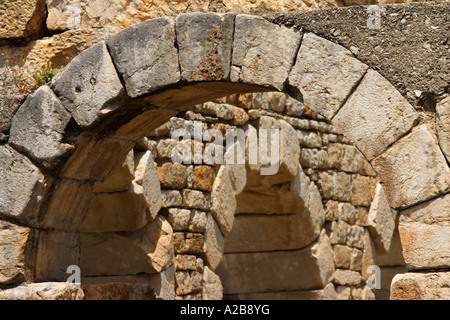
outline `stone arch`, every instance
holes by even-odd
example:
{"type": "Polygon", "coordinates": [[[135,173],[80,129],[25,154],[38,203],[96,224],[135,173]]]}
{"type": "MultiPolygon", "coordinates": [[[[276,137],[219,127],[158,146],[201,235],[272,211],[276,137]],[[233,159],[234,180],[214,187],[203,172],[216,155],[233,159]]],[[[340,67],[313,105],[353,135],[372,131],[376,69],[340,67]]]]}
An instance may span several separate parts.
{"type": "MultiPolygon", "coordinates": [[[[8,282],[13,283],[19,279],[33,281],[37,271],[30,271],[29,266],[36,252],[30,243],[35,234],[41,232],[40,237],[59,237],[63,234],[73,239],[67,243],[78,244],[77,232],[87,211],[83,204],[90,203],[94,184],[105,180],[113,169],[123,162],[136,141],[188,106],[234,93],[277,90],[289,93],[329,120],[358,147],[372,164],[385,188],[391,207],[402,210],[400,232],[406,261],[410,270],[444,268],[449,266],[447,217],[441,217],[442,212],[448,212],[450,183],[449,155],[442,152],[438,143],[445,140],[445,127],[436,132],[385,78],[353,57],[347,49],[312,34],[271,23],[257,16],[208,13],[204,14],[186,14],[149,20],[125,29],[81,53],[57,75],[50,86],[44,86],[28,97],[13,118],[8,144],[0,147],[2,177],[0,213],[4,219],[27,227],[29,241],[22,247],[28,253],[19,270],[11,269],[8,282]],[[423,239],[424,229],[429,236],[423,239]]],[[[49,263],[60,269],[47,271],[54,275],[66,273],[58,266],[65,258],[64,254],[49,263]]],[[[155,200],[146,194],[150,207],[155,200]]],[[[76,246],[61,249],[76,251],[76,246]]],[[[44,248],[36,254],[46,254],[44,248]]]]}

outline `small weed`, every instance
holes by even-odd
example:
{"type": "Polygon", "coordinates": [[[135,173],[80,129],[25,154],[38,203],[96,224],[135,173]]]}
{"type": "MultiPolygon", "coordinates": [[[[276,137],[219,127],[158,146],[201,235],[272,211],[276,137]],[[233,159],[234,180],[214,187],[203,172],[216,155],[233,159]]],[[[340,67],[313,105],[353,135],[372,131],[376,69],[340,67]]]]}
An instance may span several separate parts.
{"type": "Polygon", "coordinates": [[[36,82],[36,85],[39,87],[43,85],[47,84],[51,82],[56,73],[54,69],[52,67],[51,62],[44,71],[40,71],[33,73],[32,77],[33,77],[36,82]]]}

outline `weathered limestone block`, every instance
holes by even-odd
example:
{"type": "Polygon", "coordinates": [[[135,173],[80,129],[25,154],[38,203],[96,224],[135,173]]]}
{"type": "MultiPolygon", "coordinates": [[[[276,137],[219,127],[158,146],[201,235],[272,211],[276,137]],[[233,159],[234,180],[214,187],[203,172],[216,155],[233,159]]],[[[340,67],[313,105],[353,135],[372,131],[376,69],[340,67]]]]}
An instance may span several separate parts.
{"type": "Polygon", "coordinates": [[[365,230],[363,227],[355,225],[351,225],[349,229],[347,236],[347,245],[348,245],[355,248],[362,249],[364,246],[364,234],[365,230]]]}
{"type": "Polygon", "coordinates": [[[213,172],[212,167],[208,166],[197,166],[194,168],[193,187],[195,189],[205,191],[210,191],[212,190],[213,180],[213,172]]]}
{"type": "Polygon", "coordinates": [[[375,195],[370,207],[367,224],[372,236],[378,254],[384,254],[388,252],[391,246],[391,242],[394,232],[396,226],[394,213],[389,206],[384,190],[381,184],[377,184],[375,195]]]}
{"type": "Polygon", "coordinates": [[[448,194],[410,208],[401,212],[399,222],[399,232],[403,250],[403,254],[408,270],[443,268],[447,268],[450,264],[450,214],[450,194],[448,194]]]}
{"type": "Polygon", "coordinates": [[[449,162],[450,162],[450,96],[448,96],[436,104],[437,120],[437,131],[439,138],[439,144],[441,149],[449,162]]]}
{"type": "Polygon", "coordinates": [[[181,14],[176,19],[176,25],[177,41],[180,58],[181,76],[188,81],[203,81],[224,80],[229,78],[230,71],[234,24],[234,14],[200,13],[193,13],[191,14],[181,14]]]}
{"type": "Polygon", "coordinates": [[[313,241],[318,236],[314,236],[317,231],[308,229],[314,226],[303,223],[300,215],[306,215],[306,213],[297,213],[299,214],[281,215],[260,215],[244,214],[236,215],[231,232],[226,235],[225,252],[253,252],[300,249],[313,241]]]}
{"type": "Polygon", "coordinates": [[[150,151],[146,151],[145,153],[141,153],[136,155],[135,160],[135,180],[138,184],[142,185],[143,190],[143,194],[148,206],[152,219],[154,219],[160,210],[162,205],[161,186],[160,184],[156,166],[150,151]]]}
{"type": "Polygon", "coordinates": [[[251,253],[240,253],[226,254],[221,264],[217,270],[218,275],[226,285],[224,289],[224,294],[245,293],[300,290],[323,288],[328,284],[334,273],[334,268],[333,253],[330,241],[323,231],[318,241],[303,249],[292,251],[282,251],[251,253]]]}
{"type": "Polygon", "coordinates": [[[352,175],[352,193],[351,204],[355,206],[360,206],[369,207],[372,199],[372,196],[370,191],[371,187],[371,181],[370,177],[358,175],[352,175]]]}
{"type": "Polygon", "coordinates": [[[414,109],[392,84],[391,84],[376,71],[369,70],[354,93],[350,97],[332,120],[333,125],[342,133],[346,135],[366,156],[370,160],[379,155],[390,145],[396,141],[413,127],[418,116],[414,109]]]}
{"type": "Polygon", "coordinates": [[[203,277],[202,300],[222,300],[223,296],[223,287],[219,276],[217,275],[207,267],[205,267],[203,273],[203,277]]]}
{"type": "Polygon", "coordinates": [[[194,271],[198,270],[197,259],[198,258],[194,255],[183,254],[179,254],[175,256],[175,266],[176,270],[189,270],[194,271]]]}
{"type": "Polygon", "coordinates": [[[351,52],[341,46],[310,33],[306,33],[303,37],[302,42],[297,58],[296,62],[289,76],[289,85],[299,90],[307,107],[331,120],[344,102],[357,82],[362,78],[368,67],[354,58],[351,52]]]}
{"type": "Polygon", "coordinates": [[[200,191],[187,189],[183,189],[182,192],[182,196],[183,200],[182,205],[184,207],[202,210],[206,210],[210,209],[209,202],[207,198],[204,193],[200,191]]]}
{"type": "Polygon", "coordinates": [[[82,11],[81,0],[70,0],[72,1],[64,0],[47,0],[47,6],[48,14],[46,23],[49,30],[54,32],[70,30],[75,29],[79,29],[81,25],[82,11]]]}
{"type": "Polygon", "coordinates": [[[0,5],[0,11],[2,18],[0,25],[0,38],[20,38],[38,35],[42,30],[42,26],[44,22],[46,13],[45,4],[45,0],[20,0],[18,1],[3,1],[0,5]]]}
{"type": "Polygon", "coordinates": [[[301,35],[299,31],[270,23],[260,16],[242,15],[236,15],[235,24],[235,30],[232,59],[231,78],[232,82],[239,82],[252,83],[282,90],[291,68],[294,63],[295,58],[300,42],[301,35]]]}
{"type": "Polygon", "coordinates": [[[192,232],[204,232],[206,228],[207,222],[207,213],[202,211],[196,210],[192,210],[191,215],[191,219],[189,223],[188,230],[192,232]]]}
{"type": "Polygon", "coordinates": [[[162,188],[175,189],[181,189],[185,187],[187,182],[187,171],[186,167],[182,164],[167,162],[162,165],[157,167],[158,176],[161,183],[162,188]]]}
{"type": "Polygon", "coordinates": [[[361,282],[361,274],[358,272],[350,270],[340,269],[336,269],[335,273],[334,274],[333,281],[336,285],[351,286],[359,286],[361,282]]]}
{"type": "Polygon", "coordinates": [[[290,187],[291,191],[297,196],[297,209],[296,214],[298,231],[299,233],[299,239],[297,239],[297,246],[302,247],[310,243],[319,236],[322,227],[325,221],[325,210],[322,203],[322,197],[315,183],[308,178],[299,166],[297,174],[290,187]]]}
{"type": "Polygon", "coordinates": [[[91,203],[90,209],[80,228],[81,232],[109,232],[132,231],[140,229],[144,227],[150,221],[154,218],[151,214],[144,196],[144,189],[139,185],[134,182],[126,192],[106,193],[95,193],[91,203]]]}
{"type": "Polygon", "coordinates": [[[235,193],[236,195],[240,194],[243,190],[247,183],[247,174],[246,165],[244,164],[229,164],[228,166],[227,164],[229,176],[235,193]]]}
{"type": "Polygon", "coordinates": [[[31,270],[28,270],[30,263],[34,256],[32,255],[33,249],[32,241],[35,241],[35,234],[29,228],[23,227],[4,221],[0,221],[0,285],[18,283],[29,280],[31,274],[31,270]]]}
{"type": "Polygon", "coordinates": [[[173,232],[171,227],[164,217],[160,216],[143,228],[139,230],[131,232],[111,233],[87,233],[81,235],[81,257],[80,266],[84,276],[126,275],[142,273],[147,273],[151,274],[160,272],[170,267],[173,263],[174,253],[172,236],[173,232]]]}
{"type": "Polygon", "coordinates": [[[198,255],[204,253],[204,235],[197,233],[193,233],[175,232],[173,236],[173,240],[175,253],[180,254],[193,254],[198,255]]]}
{"type": "Polygon", "coordinates": [[[67,231],[78,231],[84,219],[89,212],[91,202],[94,196],[91,183],[68,179],[62,179],[55,184],[51,200],[50,200],[42,222],[42,226],[47,229],[53,229],[67,231]]]}
{"type": "Polygon", "coordinates": [[[128,154],[123,164],[114,168],[106,178],[101,182],[94,182],[93,192],[97,193],[104,192],[115,192],[126,191],[130,186],[132,182],[135,178],[134,171],[135,164],[134,163],[134,153],[132,149],[128,154]]]}
{"type": "MultiPolygon", "coordinates": [[[[277,184],[292,181],[297,174],[298,168],[298,160],[300,157],[300,147],[298,141],[291,138],[296,136],[298,134],[293,127],[284,120],[276,120],[270,117],[262,116],[259,121],[259,129],[263,129],[267,130],[267,153],[269,153],[268,160],[274,159],[272,154],[270,154],[272,148],[271,143],[271,129],[279,129],[279,149],[274,151],[279,153],[279,155],[277,171],[272,172],[272,169],[267,169],[265,174],[261,168],[261,174],[269,175],[265,178],[273,184],[277,184]]],[[[262,152],[260,152],[258,156],[259,161],[261,161],[262,152]]],[[[270,163],[271,167],[275,164],[270,163]]]]}
{"type": "Polygon", "coordinates": [[[170,224],[175,231],[184,231],[188,229],[190,220],[191,218],[191,210],[185,209],[171,208],[167,210],[167,219],[170,224]]]}
{"type": "Polygon", "coordinates": [[[101,42],[78,54],[70,63],[57,73],[52,82],[51,87],[55,93],[60,99],[65,108],[69,110],[77,123],[83,128],[91,126],[99,121],[101,117],[115,110],[123,105],[125,97],[125,93],[110,56],[107,48],[105,42],[101,42]]]}
{"type": "Polygon", "coordinates": [[[214,182],[211,195],[211,212],[218,224],[221,230],[224,235],[228,234],[232,229],[236,207],[236,200],[233,187],[230,178],[228,171],[229,170],[227,166],[221,166],[214,182]]]}
{"type": "Polygon", "coordinates": [[[391,286],[391,293],[390,300],[450,300],[450,272],[437,272],[435,273],[412,273],[398,274],[393,278],[391,286]]]}
{"type": "Polygon", "coordinates": [[[224,250],[224,238],[221,232],[219,227],[211,214],[208,214],[206,228],[204,235],[205,251],[203,257],[206,264],[213,272],[221,262],[224,250]]]}
{"type": "Polygon", "coordinates": [[[333,284],[329,283],[324,289],[316,290],[290,291],[259,293],[235,294],[225,296],[227,299],[246,300],[337,300],[338,297],[333,284]]]}
{"type": "Polygon", "coordinates": [[[0,172],[0,215],[9,217],[13,217],[22,221],[29,221],[33,223],[37,222],[40,205],[45,187],[49,183],[45,181],[43,175],[38,168],[36,168],[30,160],[9,147],[5,146],[0,146],[0,166],[2,169],[0,172]]]}
{"type": "Polygon", "coordinates": [[[161,190],[161,194],[162,208],[174,207],[183,205],[182,204],[182,198],[181,193],[177,190],[161,190]]]}
{"type": "Polygon", "coordinates": [[[61,142],[64,138],[66,127],[71,117],[70,113],[65,109],[59,100],[48,86],[42,86],[25,100],[24,104],[19,108],[12,121],[9,142],[25,152],[48,168],[51,168],[58,163],[58,158],[73,147],[72,146],[61,142]]]}
{"type": "Polygon", "coordinates": [[[95,134],[86,132],[81,135],[77,148],[70,158],[66,162],[61,173],[63,177],[78,180],[89,180],[104,181],[111,171],[125,162],[126,157],[134,145],[134,141],[106,137],[101,139],[95,134]]]}
{"type": "Polygon", "coordinates": [[[83,290],[75,287],[66,282],[45,282],[41,283],[34,283],[22,285],[14,288],[4,290],[0,290],[0,300],[84,300],[85,296],[83,290]]]}
{"type": "Polygon", "coordinates": [[[350,267],[350,262],[352,250],[352,248],[344,245],[335,245],[333,249],[335,266],[338,268],[342,268],[349,269],[350,267]]]}
{"type": "Polygon", "coordinates": [[[79,233],[63,232],[59,231],[41,230],[39,234],[39,239],[37,247],[35,274],[35,282],[41,282],[56,281],[58,282],[67,281],[71,274],[72,273],[67,273],[67,268],[72,265],[80,266],[80,237],[79,233]]]}
{"type": "Polygon", "coordinates": [[[177,49],[175,45],[176,41],[175,26],[173,19],[168,17],[162,17],[131,26],[110,37],[107,41],[108,47],[115,64],[119,72],[123,77],[128,95],[133,98],[143,95],[156,90],[165,85],[176,83],[180,80],[180,75],[177,49]]]}
{"type": "Polygon", "coordinates": [[[440,194],[450,190],[450,170],[443,155],[438,146],[435,140],[424,124],[413,130],[413,132],[393,145],[389,150],[374,160],[375,169],[378,174],[378,178],[384,187],[390,206],[396,208],[407,207],[430,199],[440,194]]]}

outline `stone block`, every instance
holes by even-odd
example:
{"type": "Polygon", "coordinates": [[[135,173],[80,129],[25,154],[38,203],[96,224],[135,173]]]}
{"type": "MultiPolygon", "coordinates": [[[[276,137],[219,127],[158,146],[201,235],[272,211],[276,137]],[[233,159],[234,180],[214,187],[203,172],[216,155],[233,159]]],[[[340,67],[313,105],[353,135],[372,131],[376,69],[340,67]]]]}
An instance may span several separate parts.
{"type": "Polygon", "coordinates": [[[48,86],[42,86],[35,92],[28,97],[13,118],[10,131],[10,137],[9,142],[13,145],[22,150],[47,168],[52,168],[59,163],[58,158],[74,147],[61,141],[65,138],[65,130],[71,117],[70,113],[65,109],[59,100],[48,86]]]}
{"type": "Polygon", "coordinates": [[[399,231],[401,242],[403,249],[403,254],[408,270],[426,269],[447,268],[450,264],[450,214],[450,193],[410,208],[401,212],[399,220],[399,231]]]}
{"type": "Polygon", "coordinates": [[[176,17],[176,26],[177,42],[179,51],[181,74],[182,78],[188,81],[206,81],[223,80],[228,79],[230,74],[231,56],[233,40],[234,20],[235,14],[220,14],[211,12],[206,14],[200,13],[182,14],[176,17]]]}
{"type": "Polygon", "coordinates": [[[404,208],[430,199],[440,194],[450,190],[450,170],[445,158],[434,138],[425,125],[421,125],[416,128],[408,135],[396,143],[386,152],[374,160],[375,169],[378,174],[378,178],[384,187],[390,206],[394,208],[404,208]]]}
{"type": "Polygon", "coordinates": [[[232,58],[231,81],[249,83],[270,87],[281,91],[288,76],[289,71],[294,63],[295,58],[300,42],[301,35],[299,31],[294,29],[290,29],[286,27],[273,24],[261,17],[241,14],[236,16],[235,23],[235,29],[232,58]]]}
{"type": "Polygon", "coordinates": [[[44,179],[43,175],[40,171],[29,159],[7,146],[0,146],[0,166],[2,169],[0,172],[0,181],[3,181],[0,185],[0,215],[24,221],[28,221],[33,223],[37,223],[39,219],[39,210],[46,183],[49,184],[44,179]]]}
{"type": "Polygon", "coordinates": [[[342,133],[346,135],[366,156],[370,160],[384,152],[389,146],[396,141],[411,129],[414,125],[418,116],[414,109],[398,91],[395,87],[375,71],[369,70],[355,91],[332,120],[333,125],[342,133]],[[379,92],[383,92],[382,96],[379,92]]]}
{"type": "Polygon", "coordinates": [[[303,37],[301,46],[298,54],[296,62],[289,76],[289,85],[300,91],[305,105],[309,108],[331,120],[347,98],[353,88],[363,76],[368,67],[354,58],[351,52],[339,45],[317,36],[312,33],[305,33],[303,37]]]}
{"type": "Polygon", "coordinates": [[[6,285],[23,282],[31,279],[32,273],[30,269],[31,264],[34,257],[33,252],[34,248],[33,243],[35,241],[36,234],[29,228],[24,227],[4,221],[0,221],[0,285],[6,285]]]}
{"type": "Polygon", "coordinates": [[[435,273],[412,273],[398,274],[393,278],[391,286],[391,300],[450,300],[450,294],[449,286],[450,282],[450,272],[437,272],[435,273]]]}
{"type": "Polygon", "coordinates": [[[439,138],[439,144],[441,149],[449,162],[450,162],[450,96],[446,96],[445,98],[436,104],[437,122],[437,131],[439,138]]]}
{"type": "Polygon", "coordinates": [[[303,249],[299,250],[250,253],[232,253],[224,255],[223,260],[217,271],[224,285],[224,294],[249,293],[279,291],[307,290],[311,289],[324,288],[330,281],[334,273],[334,268],[333,253],[329,239],[323,231],[318,241],[303,249]]]}
{"type": "Polygon", "coordinates": [[[99,42],[99,43],[85,50],[78,55],[54,77],[51,84],[51,88],[59,98],[66,109],[70,111],[72,116],[79,126],[86,128],[98,123],[107,114],[123,106],[126,100],[126,96],[115,68],[107,49],[105,42],[99,42]]]}
{"type": "Polygon", "coordinates": [[[162,17],[143,22],[139,24],[131,26],[122,30],[108,39],[107,44],[114,62],[125,83],[126,89],[129,96],[133,98],[155,91],[166,85],[173,84],[180,80],[180,75],[177,49],[175,45],[176,41],[175,28],[175,24],[173,18],[169,17],[162,17]]]}

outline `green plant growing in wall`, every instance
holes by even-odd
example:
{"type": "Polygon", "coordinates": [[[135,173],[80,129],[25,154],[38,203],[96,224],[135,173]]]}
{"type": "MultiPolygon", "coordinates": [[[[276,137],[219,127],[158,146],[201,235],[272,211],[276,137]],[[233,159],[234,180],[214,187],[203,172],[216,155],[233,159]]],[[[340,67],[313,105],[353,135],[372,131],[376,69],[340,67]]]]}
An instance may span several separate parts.
{"type": "MultiPolygon", "coordinates": [[[[51,82],[53,78],[56,74],[55,70],[52,67],[51,62],[44,71],[38,71],[32,74],[33,77],[36,82],[36,85],[39,87],[43,85],[47,84],[51,82]]],[[[62,68],[61,66],[60,70],[62,68]]]]}

